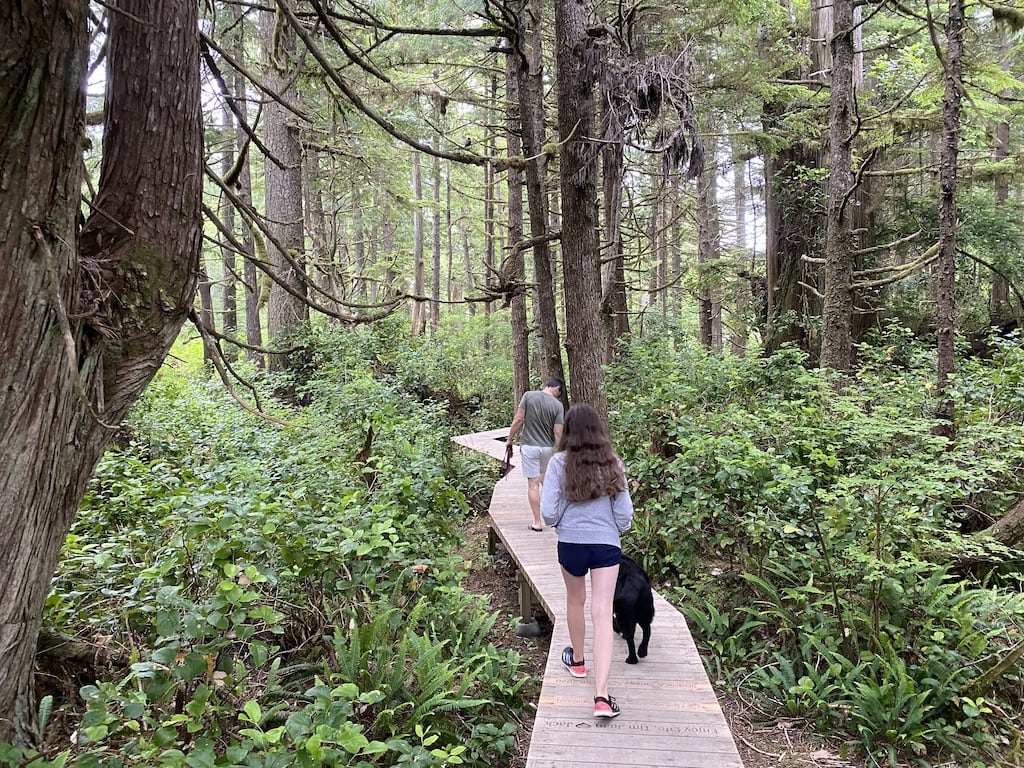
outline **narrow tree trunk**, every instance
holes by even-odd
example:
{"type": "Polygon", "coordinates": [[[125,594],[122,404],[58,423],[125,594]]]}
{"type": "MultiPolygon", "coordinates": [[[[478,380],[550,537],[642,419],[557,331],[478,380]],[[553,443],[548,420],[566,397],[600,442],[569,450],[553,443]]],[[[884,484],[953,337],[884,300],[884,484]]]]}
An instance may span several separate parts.
{"type": "Polygon", "coordinates": [[[950,0],[946,33],[947,37],[945,84],[943,103],[943,123],[940,162],[939,250],[936,292],[938,332],[937,347],[937,385],[939,400],[936,415],[945,422],[937,431],[951,438],[955,430],[955,418],[953,402],[947,391],[950,379],[955,369],[955,345],[956,325],[955,286],[957,168],[962,91],[964,12],[964,0],[950,0]]]}
{"type": "Polygon", "coordinates": [[[671,303],[674,316],[681,317],[684,303],[684,290],[682,282],[683,264],[682,254],[683,248],[683,236],[681,223],[682,217],[682,207],[680,203],[680,192],[679,188],[673,188],[671,196],[671,206],[668,214],[669,218],[667,235],[668,239],[668,253],[670,260],[671,272],[674,277],[673,283],[670,287],[668,296],[671,303]]]}
{"type": "MultiPolygon", "coordinates": [[[[736,151],[734,146],[732,167],[735,222],[736,233],[735,238],[735,246],[741,257],[750,258],[751,264],[749,268],[745,267],[741,270],[751,274],[753,270],[753,254],[755,250],[748,242],[747,231],[747,185],[746,181],[747,159],[736,151]]],[[[748,333],[747,318],[751,300],[750,292],[746,290],[736,290],[734,308],[730,315],[729,325],[730,331],[730,352],[737,357],[745,356],[748,333]]]]}
{"type": "MultiPolygon", "coordinates": [[[[201,256],[199,272],[198,294],[200,307],[199,316],[202,326],[212,330],[216,330],[215,316],[213,302],[212,282],[209,276],[205,261],[201,256]]],[[[213,374],[213,364],[210,350],[205,344],[203,349],[204,365],[204,373],[213,374]]]]}
{"type": "MultiPolygon", "coordinates": [[[[374,304],[378,303],[380,294],[379,287],[379,252],[383,228],[379,213],[383,209],[378,197],[373,209],[379,214],[374,217],[369,229],[369,240],[365,247],[366,259],[363,284],[365,285],[365,291],[362,300],[374,304]]],[[[365,224],[360,227],[365,234],[365,224]]]]}
{"type": "Polygon", "coordinates": [[[425,318],[425,305],[421,298],[424,294],[425,283],[424,248],[424,217],[422,207],[422,194],[421,161],[419,153],[415,151],[412,156],[413,229],[414,280],[413,292],[416,297],[412,309],[412,335],[419,335],[424,332],[425,318]]]}
{"type": "MultiPolygon", "coordinates": [[[[256,368],[262,369],[265,365],[264,356],[255,349],[264,345],[260,315],[261,274],[254,262],[255,254],[255,243],[251,224],[242,219],[243,271],[242,275],[246,336],[246,341],[250,348],[247,352],[248,358],[256,368]]],[[[235,155],[244,155],[240,165],[237,186],[237,197],[248,209],[252,209],[252,192],[249,138],[240,121],[235,128],[235,155]]],[[[240,119],[247,119],[246,78],[241,72],[234,72],[231,81],[232,98],[240,119]]],[[[230,44],[232,55],[242,61],[244,27],[235,8],[226,5],[226,11],[232,14],[230,22],[237,32],[231,36],[230,44]]]]}
{"type": "Polygon", "coordinates": [[[452,166],[451,161],[446,161],[444,177],[445,177],[445,237],[447,264],[445,283],[445,295],[449,304],[455,300],[455,294],[457,290],[457,282],[455,278],[454,251],[454,234],[452,216],[452,191],[451,174],[452,166]]]}
{"type": "MultiPolygon", "coordinates": [[[[698,292],[699,335],[702,346],[711,351],[720,353],[722,344],[721,332],[720,267],[721,251],[719,213],[717,198],[717,142],[711,141],[711,162],[706,164],[703,173],[697,179],[698,203],[697,208],[699,285],[698,292]]],[[[717,129],[712,120],[704,126],[707,135],[714,136],[717,129]]]]}
{"type": "Polygon", "coordinates": [[[0,527],[6,534],[0,547],[0,742],[33,743],[37,722],[32,683],[37,636],[55,565],[89,478],[118,424],[158,369],[193,304],[201,239],[200,197],[202,178],[197,3],[186,0],[121,0],[109,19],[106,66],[107,86],[101,173],[95,211],[78,234],[75,221],[80,211],[86,53],[88,49],[88,4],[79,0],[10,5],[0,19],[0,104],[5,105],[0,131],[0,336],[4,341],[4,363],[0,371],[0,527]]]}
{"type": "MultiPolygon", "coordinates": [[[[464,286],[464,292],[466,296],[471,296],[476,288],[473,269],[472,252],[470,245],[469,226],[469,209],[462,209],[460,220],[460,231],[463,260],[464,286]]],[[[468,309],[470,316],[474,315],[476,311],[476,302],[468,302],[468,309]]]]}
{"type": "Polygon", "coordinates": [[[391,297],[394,291],[394,287],[399,275],[393,266],[396,247],[395,238],[395,225],[391,216],[388,201],[388,197],[385,193],[380,200],[380,212],[382,232],[382,247],[384,255],[384,260],[387,264],[383,281],[383,297],[391,297]]]}
{"type": "MultiPolygon", "coordinates": [[[[1004,277],[993,274],[990,298],[990,326],[1002,326],[1010,321],[1012,314],[1009,301],[1009,285],[1004,277]]],[[[995,137],[994,160],[998,163],[1010,156],[1010,126],[1008,121],[1002,119],[995,127],[995,137]]],[[[1005,24],[1001,22],[998,26],[998,44],[1000,56],[1000,66],[1005,72],[1010,72],[1012,61],[1009,34],[1005,24]]],[[[996,178],[994,186],[995,201],[997,208],[1004,208],[1009,198],[1010,173],[1000,173],[996,178]]],[[[1000,96],[999,101],[1004,108],[1009,109],[1011,102],[1011,93],[1005,90],[1000,96]]]]}
{"type": "Polygon", "coordinates": [[[661,184],[660,193],[655,203],[660,212],[658,224],[655,234],[654,245],[658,272],[657,281],[661,312],[663,323],[666,328],[669,315],[669,291],[668,236],[669,224],[668,220],[670,211],[667,190],[669,185],[661,184]]]}
{"type": "Polygon", "coordinates": [[[366,238],[366,228],[363,209],[362,191],[358,185],[354,185],[352,207],[354,276],[354,297],[357,302],[366,303],[368,296],[368,274],[366,238]]]}
{"type": "Polygon", "coordinates": [[[659,175],[652,175],[650,190],[650,211],[647,223],[647,238],[650,250],[650,260],[648,272],[647,301],[649,306],[656,306],[661,296],[659,277],[661,270],[658,260],[659,254],[658,242],[659,232],[662,226],[662,209],[661,202],[663,194],[663,178],[659,175]]]}
{"type": "MultiPolygon", "coordinates": [[[[318,184],[320,173],[320,154],[315,148],[309,147],[302,155],[302,173],[304,224],[309,242],[306,264],[311,283],[315,283],[321,290],[330,295],[334,295],[336,291],[336,265],[334,264],[333,251],[328,244],[325,215],[322,196],[318,184]]],[[[319,296],[318,303],[330,305],[332,303],[319,296]]]]}
{"type": "MultiPolygon", "coordinates": [[[[530,389],[528,333],[525,292],[516,292],[510,302],[511,343],[513,378],[513,404],[518,404],[526,391],[530,389]]],[[[506,57],[506,92],[508,107],[506,118],[506,139],[508,154],[513,157],[523,153],[521,135],[525,133],[521,123],[519,102],[522,97],[518,68],[519,58],[513,54],[506,57]]],[[[508,230],[510,239],[515,245],[522,241],[524,234],[523,209],[523,172],[516,167],[511,167],[507,172],[508,196],[508,230]]],[[[518,285],[525,283],[525,254],[521,248],[513,247],[504,270],[507,279],[518,285]]]]}
{"type": "MultiPolygon", "coordinates": [[[[221,308],[223,333],[233,338],[237,335],[238,324],[237,313],[237,255],[233,246],[228,242],[221,249],[221,308]]],[[[224,149],[222,153],[222,175],[226,177],[234,167],[236,158],[234,148],[236,127],[234,117],[230,109],[226,107],[222,111],[223,126],[222,143],[224,149]]],[[[226,229],[232,233],[236,232],[235,211],[233,205],[222,195],[219,208],[219,215],[226,229]]],[[[232,94],[225,94],[225,98],[231,98],[232,94]]]]}
{"type": "MultiPolygon", "coordinates": [[[[485,239],[484,258],[484,270],[486,282],[492,282],[496,266],[495,222],[496,178],[493,166],[489,163],[484,166],[484,235],[485,239]]],[[[487,111],[489,115],[497,111],[497,78],[492,76],[490,84],[489,103],[487,111]]],[[[488,156],[494,156],[496,149],[494,132],[489,132],[485,142],[485,148],[488,156]]],[[[485,315],[489,317],[493,310],[493,302],[487,301],[484,306],[485,315]]],[[[489,339],[485,337],[485,347],[489,346],[489,339]]]]}
{"type": "Polygon", "coordinates": [[[432,263],[431,286],[430,319],[431,335],[436,334],[439,325],[440,309],[441,259],[441,217],[440,204],[441,182],[441,171],[440,158],[434,155],[432,167],[432,189],[433,207],[431,223],[432,227],[432,263]]]}

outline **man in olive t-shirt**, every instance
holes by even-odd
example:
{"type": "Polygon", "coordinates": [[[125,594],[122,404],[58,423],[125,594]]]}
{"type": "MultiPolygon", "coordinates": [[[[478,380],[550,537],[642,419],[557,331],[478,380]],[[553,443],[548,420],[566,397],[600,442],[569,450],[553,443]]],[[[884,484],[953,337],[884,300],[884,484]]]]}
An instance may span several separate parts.
{"type": "Polygon", "coordinates": [[[563,382],[557,378],[548,378],[540,390],[526,392],[519,404],[509,431],[508,440],[510,444],[521,434],[520,455],[523,473],[528,482],[528,500],[533,517],[532,530],[543,531],[543,522],[540,515],[541,488],[547,463],[562,432],[565,411],[559,398],[564,388],[563,382]]]}

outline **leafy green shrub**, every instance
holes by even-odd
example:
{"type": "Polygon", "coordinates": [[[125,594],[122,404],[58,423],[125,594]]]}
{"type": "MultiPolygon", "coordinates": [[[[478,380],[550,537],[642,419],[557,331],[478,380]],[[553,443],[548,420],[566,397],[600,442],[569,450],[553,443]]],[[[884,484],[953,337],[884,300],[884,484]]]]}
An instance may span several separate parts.
{"type": "Polygon", "coordinates": [[[805,369],[800,355],[788,349],[766,359],[715,358],[701,351],[678,347],[668,338],[646,338],[608,371],[607,386],[616,441],[627,461],[637,509],[632,538],[654,577],[678,596],[699,640],[715,655],[708,668],[719,679],[751,689],[768,707],[813,721],[823,732],[846,731],[855,745],[885,761],[928,755],[994,756],[1020,726],[1013,703],[1020,694],[1020,556],[967,535],[1002,513],[1023,489],[1019,468],[1024,465],[1024,414],[1017,385],[1024,373],[1024,356],[1019,343],[1001,342],[992,362],[972,361],[955,378],[959,434],[954,444],[934,435],[934,356],[904,332],[890,328],[859,351],[861,365],[839,394],[826,374],[805,369]]]}
{"type": "Polygon", "coordinates": [[[442,411],[360,372],[345,369],[344,377],[310,381],[302,394],[308,405],[288,409],[261,391],[261,403],[294,426],[273,426],[234,407],[220,389],[163,370],[134,416],[131,442],[107,454],[96,473],[73,529],[49,600],[47,620],[65,631],[107,635],[124,646],[133,663],[124,675],[82,688],[86,705],[74,757],[76,765],[448,765],[494,765],[512,747],[515,731],[506,717],[527,681],[516,652],[496,650],[487,640],[495,619],[483,602],[462,590],[463,563],[448,554],[459,546],[469,506],[459,486],[480,484],[480,478],[454,482],[453,471],[483,473],[480,463],[455,459],[442,411]]]}

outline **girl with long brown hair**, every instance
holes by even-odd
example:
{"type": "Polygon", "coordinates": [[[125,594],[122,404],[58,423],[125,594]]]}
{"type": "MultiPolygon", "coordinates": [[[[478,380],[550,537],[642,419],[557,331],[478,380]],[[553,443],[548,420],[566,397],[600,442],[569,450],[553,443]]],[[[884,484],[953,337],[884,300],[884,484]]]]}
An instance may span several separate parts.
{"type": "Polygon", "coordinates": [[[621,709],[608,691],[613,642],[612,609],[621,551],[620,534],[631,526],[633,507],[622,462],[612,447],[608,432],[600,416],[592,406],[580,403],[572,406],[565,416],[563,431],[556,452],[549,462],[541,499],[541,513],[545,523],[556,528],[558,536],[558,556],[566,588],[566,615],[571,645],[563,649],[562,662],[573,677],[585,677],[587,672],[584,656],[586,585],[586,574],[590,572],[595,686],[594,717],[616,717],[621,709]]]}

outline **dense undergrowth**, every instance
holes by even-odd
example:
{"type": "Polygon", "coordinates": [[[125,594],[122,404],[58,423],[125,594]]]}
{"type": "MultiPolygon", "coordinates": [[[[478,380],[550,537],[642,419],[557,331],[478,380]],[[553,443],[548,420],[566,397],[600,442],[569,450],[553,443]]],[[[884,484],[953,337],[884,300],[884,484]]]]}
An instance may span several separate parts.
{"type": "Polygon", "coordinates": [[[1024,651],[1023,554],[973,534],[1010,509],[1024,490],[1024,354],[1018,339],[1002,343],[991,361],[965,361],[955,385],[958,432],[953,444],[932,434],[934,358],[926,348],[895,329],[860,349],[860,368],[840,392],[823,373],[806,370],[792,350],[761,361],[711,357],[661,338],[634,343],[626,362],[611,370],[606,389],[615,408],[613,428],[629,466],[639,510],[632,542],[658,582],[674,599],[709,652],[706,658],[712,678],[754,699],[766,717],[807,718],[820,733],[845,736],[847,747],[876,764],[1020,765],[1023,711],[1020,656],[1024,651]]]}
{"type": "MultiPolygon", "coordinates": [[[[74,734],[75,748],[49,760],[84,766],[384,766],[499,765],[507,763],[517,727],[508,711],[522,705],[521,689],[530,682],[516,652],[497,648],[487,639],[497,615],[461,585],[466,565],[455,555],[473,499],[491,488],[495,470],[478,457],[452,451],[447,403],[424,398],[416,385],[427,376],[432,390],[445,391],[439,348],[407,341],[396,325],[382,324],[370,329],[311,338],[300,376],[264,380],[261,402],[268,414],[290,426],[268,422],[235,407],[221,385],[205,380],[193,366],[169,365],[154,380],[119,447],[109,452],[98,469],[67,544],[47,607],[47,626],[73,636],[105,639],[128,655],[129,669],[80,689],[84,714],[74,734]],[[288,406],[270,392],[285,392],[301,406],[288,406]]],[[[448,349],[465,366],[486,364],[485,356],[448,349]]]]}
{"type": "MultiPolygon", "coordinates": [[[[116,648],[128,662],[84,686],[77,701],[44,700],[42,727],[55,709],[75,713],[75,744],[53,741],[34,765],[125,766],[507,766],[526,677],[516,654],[488,642],[496,614],[462,587],[465,565],[453,555],[475,500],[486,502],[495,475],[486,461],[451,449],[451,435],[507,424],[513,407],[506,341],[477,326],[431,340],[411,339],[396,322],[316,335],[292,377],[257,376],[261,406],[283,425],[247,414],[203,374],[190,346],[156,378],[120,441],[100,465],[70,537],[47,607],[48,628],[116,648]]],[[[638,511],[626,544],[690,621],[714,681],[756,701],[765,718],[800,718],[874,765],[1019,765],[1024,607],[1021,553],[975,535],[1024,493],[1024,349],[1017,339],[1003,342],[991,360],[965,360],[955,382],[958,434],[953,444],[932,435],[934,358],[924,346],[893,330],[859,350],[860,368],[841,391],[789,350],[766,359],[709,356],[667,333],[648,333],[625,348],[606,378],[615,441],[628,466],[638,511]]],[[[0,764],[26,759],[13,750],[0,750],[0,764]]]]}

